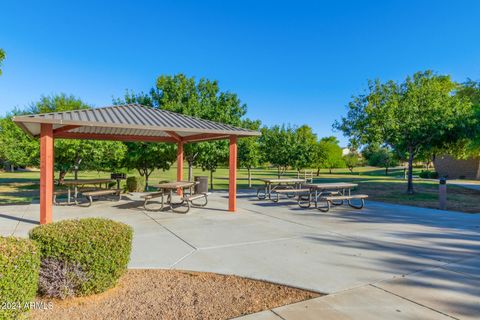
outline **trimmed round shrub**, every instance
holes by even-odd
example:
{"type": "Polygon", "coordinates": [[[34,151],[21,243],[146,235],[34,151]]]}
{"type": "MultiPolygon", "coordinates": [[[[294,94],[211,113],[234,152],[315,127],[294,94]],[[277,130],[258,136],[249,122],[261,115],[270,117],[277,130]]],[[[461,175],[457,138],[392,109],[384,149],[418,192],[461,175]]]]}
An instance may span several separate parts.
{"type": "Polygon", "coordinates": [[[37,289],[40,263],[40,253],[35,243],[31,240],[12,237],[0,237],[0,304],[0,319],[18,319],[23,312],[28,311],[28,304],[34,301],[37,289]]]}
{"type": "MultiPolygon", "coordinates": [[[[42,292],[47,295],[49,291],[58,292],[64,289],[66,296],[74,295],[79,296],[100,293],[114,286],[119,278],[125,272],[130,257],[133,233],[132,228],[128,225],[107,219],[95,218],[88,218],[77,220],[66,220],[36,227],[29,232],[30,238],[37,242],[41,253],[42,263],[42,269],[40,273],[46,277],[52,277],[52,271],[43,268],[61,270],[68,278],[58,278],[55,285],[49,287],[42,287],[42,292]],[[72,272],[77,273],[72,276],[72,272]]],[[[53,295],[61,298],[61,294],[53,294],[53,295]]]]}
{"type": "Polygon", "coordinates": [[[143,177],[139,177],[131,176],[133,177],[128,177],[126,180],[126,190],[129,192],[143,192],[145,188],[145,180],[143,177]]]}

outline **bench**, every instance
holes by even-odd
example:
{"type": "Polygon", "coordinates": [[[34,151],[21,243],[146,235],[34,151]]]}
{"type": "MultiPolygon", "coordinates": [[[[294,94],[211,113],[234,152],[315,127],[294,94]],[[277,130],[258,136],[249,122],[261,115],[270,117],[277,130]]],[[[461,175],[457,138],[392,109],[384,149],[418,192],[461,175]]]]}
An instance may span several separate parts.
{"type": "Polygon", "coordinates": [[[191,207],[203,207],[207,205],[208,203],[208,194],[206,193],[199,193],[191,195],[187,194],[184,194],[181,199],[182,200],[180,203],[176,203],[176,204],[171,203],[171,207],[173,212],[185,214],[188,213],[191,207]],[[196,203],[193,201],[204,198],[204,202],[200,203],[196,203]],[[182,207],[185,209],[177,209],[180,208],[182,207]],[[178,205],[175,208],[174,205],[178,205]],[[186,206],[183,205],[186,204],[186,206]]]}
{"type": "Polygon", "coordinates": [[[146,211],[157,211],[163,209],[164,205],[164,195],[163,191],[159,191],[161,192],[153,192],[142,196],[140,197],[144,199],[144,204],[143,206],[146,211]],[[147,205],[150,200],[161,197],[161,207],[158,209],[151,209],[147,207],[147,205]]]}
{"type": "Polygon", "coordinates": [[[53,196],[53,204],[56,205],[63,205],[66,203],[61,203],[57,202],[57,196],[64,195],[68,195],[68,190],[57,190],[59,191],[54,191],[53,196]]]}
{"type": "Polygon", "coordinates": [[[331,195],[325,196],[320,198],[321,201],[325,201],[328,205],[325,207],[319,207],[317,208],[323,212],[326,212],[330,210],[331,206],[331,204],[335,201],[347,201],[349,206],[356,209],[361,209],[363,208],[365,203],[365,199],[368,198],[368,195],[362,194],[358,194],[354,195],[331,195]],[[354,205],[351,201],[352,200],[360,200],[362,204],[358,205],[354,205]]]}
{"type": "Polygon", "coordinates": [[[276,189],[272,191],[272,192],[276,194],[276,199],[272,199],[272,201],[277,202],[279,201],[279,195],[281,194],[285,194],[288,198],[292,198],[296,196],[300,196],[299,197],[303,195],[310,195],[310,189],[290,189],[287,188],[283,189],[276,189]]]}
{"type": "Polygon", "coordinates": [[[208,203],[208,198],[207,193],[197,193],[199,194],[194,194],[186,197],[185,200],[189,202],[194,206],[199,206],[203,207],[207,205],[208,203]],[[200,203],[200,204],[192,202],[198,199],[200,199],[204,198],[204,203],[200,203]]]}
{"type": "Polygon", "coordinates": [[[121,193],[119,189],[109,189],[105,190],[100,190],[94,191],[82,192],[83,195],[89,200],[89,204],[86,206],[88,207],[92,205],[93,201],[93,197],[109,195],[118,195],[119,197],[118,201],[122,200],[121,199],[121,193]]]}

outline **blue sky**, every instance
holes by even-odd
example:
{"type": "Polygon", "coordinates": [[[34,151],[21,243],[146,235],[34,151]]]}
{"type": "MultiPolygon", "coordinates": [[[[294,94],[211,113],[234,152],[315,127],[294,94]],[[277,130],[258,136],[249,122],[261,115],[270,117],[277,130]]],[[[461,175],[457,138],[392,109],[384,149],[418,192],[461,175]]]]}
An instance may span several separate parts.
{"type": "Polygon", "coordinates": [[[309,124],[319,136],[336,135],[346,144],[340,133],[331,131],[332,122],[346,112],[346,106],[351,96],[364,91],[368,79],[399,80],[419,70],[431,69],[443,74],[449,74],[457,81],[464,81],[467,77],[480,80],[480,25],[478,21],[480,1],[383,1],[190,1],[75,1],[4,1],[0,6],[0,46],[8,53],[0,80],[0,113],[4,114],[15,106],[22,107],[44,95],[63,92],[75,95],[96,106],[110,105],[113,97],[121,97],[126,89],[147,90],[153,86],[158,75],[179,73],[219,80],[222,89],[237,93],[247,105],[249,117],[259,119],[265,124],[289,123],[293,125],[309,124]]]}

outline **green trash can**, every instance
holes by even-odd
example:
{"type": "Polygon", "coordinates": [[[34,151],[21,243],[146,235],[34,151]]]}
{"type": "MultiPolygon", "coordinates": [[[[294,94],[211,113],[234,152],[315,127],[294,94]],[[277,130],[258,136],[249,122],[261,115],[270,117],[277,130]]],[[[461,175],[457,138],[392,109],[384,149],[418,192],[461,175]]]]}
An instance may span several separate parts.
{"type": "Polygon", "coordinates": [[[194,180],[196,183],[194,189],[195,194],[203,193],[207,193],[208,191],[208,176],[196,176],[195,175],[194,180]]]}

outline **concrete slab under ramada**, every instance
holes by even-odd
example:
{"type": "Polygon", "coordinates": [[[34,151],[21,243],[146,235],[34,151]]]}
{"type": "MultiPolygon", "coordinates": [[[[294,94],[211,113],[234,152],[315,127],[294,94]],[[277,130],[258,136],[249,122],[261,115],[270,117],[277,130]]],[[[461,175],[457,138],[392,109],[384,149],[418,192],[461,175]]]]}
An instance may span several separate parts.
{"type": "MultiPolygon", "coordinates": [[[[330,294],[324,297],[250,316],[245,319],[318,319],[350,319],[375,318],[410,319],[419,318],[442,319],[448,316],[468,319],[479,312],[480,294],[473,284],[478,285],[480,269],[480,215],[451,212],[371,202],[362,211],[340,206],[325,214],[315,209],[300,209],[294,202],[286,200],[277,204],[266,201],[258,201],[251,192],[240,192],[238,199],[238,213],[227,212],[227,193],[220,192],[210,195],[208,208],[191,210],[187,215],[164,212],[146,212],[142,210],[138,193],[120,202],[99,201],[89,208],[60,206],[54,207],[54,220],[88,217],[104,217],[127,223],[133,227],[135,233],[130,268],[171,268],[232,274],[276,282],[330,294]]],[[[0,234],[5,235],[27,236],[30,229],[39,223],[39,204],[0,207],[0,234]]]]}

